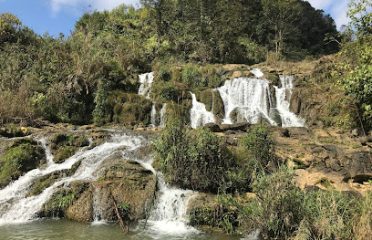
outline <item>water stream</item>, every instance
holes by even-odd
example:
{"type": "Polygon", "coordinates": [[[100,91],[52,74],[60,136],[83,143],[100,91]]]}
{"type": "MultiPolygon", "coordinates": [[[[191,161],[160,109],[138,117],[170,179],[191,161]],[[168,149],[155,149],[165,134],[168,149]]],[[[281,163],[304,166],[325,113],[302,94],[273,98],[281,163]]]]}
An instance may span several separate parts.
{"type": "Polygon", "coordinates": [[[208,123],[215,123],[216,121],[215,117],[213,113],[206,110],[206,107],[204,103],[198,102],[194,93],[191,93],[192,99],[192,107],[190,111],[190,116],[191,126],[192,128],[196,128],[204,125],[208,123]]]}

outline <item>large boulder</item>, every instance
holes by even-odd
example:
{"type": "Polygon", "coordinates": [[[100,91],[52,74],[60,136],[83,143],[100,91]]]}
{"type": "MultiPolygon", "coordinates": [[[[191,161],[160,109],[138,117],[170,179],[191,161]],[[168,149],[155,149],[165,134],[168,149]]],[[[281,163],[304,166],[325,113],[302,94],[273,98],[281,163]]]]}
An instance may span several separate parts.
{"type": "Polygon", "coordinates": [[[153,203],[156,190],[156,177],[152,171],[144,168],[138,163],[134,161],[124,161],[121,163],[115,163],[104,167],[102,180],[93,183],[95,190],[95,194],[97,194],[100,203],[103,216],[105,220],[115,220],[117,216],[115,215],[114,202],[121,208],[127,208],[129,211],[129,216],[122,216],[125,218],[129,218],[130,221],[137,221],[146,218],[153,203]]]}

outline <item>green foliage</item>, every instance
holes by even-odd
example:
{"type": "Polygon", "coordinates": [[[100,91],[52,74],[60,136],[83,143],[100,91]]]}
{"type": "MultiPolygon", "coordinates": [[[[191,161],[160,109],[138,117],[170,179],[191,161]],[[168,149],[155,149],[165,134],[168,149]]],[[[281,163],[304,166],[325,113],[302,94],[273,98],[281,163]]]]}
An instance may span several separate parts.
{"type": "Polygon", "coordinates": [[[146,125],[150,124],[151,118],[150,114],[152,106],[152,102],[144,97],[137,94],[132,93],[128,93],[121,91],[112,91],[108,97],[108,106],[105,110],[105,117],[108,121],[118,123],[122,123],[129,126],[133,126],[137,124],[142,124],[146,125]]]}
{"type": "Polygon", "coordinates": [[[333,191],[310,191],[305,194],[303,206],[305,213],[304,221],[315,239],[332,239],[336,237],[339,239],[353,239],[353,219],[355,214],[359,214],[357,209],[358,199],[354,196],[350,194],[333,191]]]}
{"type": "Polygon", "coordinates": [[[302,191],[296,187],[293,181],[293,172],[282,167],[279,171],[270,175],[261,175],[254,184],[254,190],[260,202],[257,209],[254,209],[255,212],[252,216],[255,222],[263,232],[264,236],[267,238],[273,239],[278,238],[285,239],[289,238],[294,231],[298,228],[303,216],[303,210],[302,205],[304,197],[302,191]]]}
{"type": "Polygon", "coordinates": [[[238,210],[232,206],[234,205],[227,202],[233,198],[226,196],[219,196],[217,201],[218,201],[216,205],[212,206],[207,206],[199,208],[193,209],[190,214],[190,224],[193,226],[208,226],[220,228],[225,232],[229,234],[233,234],[237,229],[239,225],[238,214],[238,210]]]}
{"type": "Polygon", "coordinates": [[[119,204],[118,208],[120,212],[121,217],[127,220],[130,218],[131,208],[132,207],[128,204],[123,202],[120,204],[119,204]]]}
{"type": "Polygon", "coordinates": [[[340,55],[341,58],[338,64],[338,70],[344,74],[340,78],[339,83],[343,86],[347,93],[355,99],[361,114],[361,119],[365,125],[366,130],[372,129],[372,97],[371,99],[372,91],[372,68],[371,64],[372,58],[372,50],[371,46],[372,36],[367,36],[361,38],[356,41],[349,43],[344,46],[340,55]]]}
{"type": "Polygon", "coordinates": [[[153,146],[156,154],[156,158],[160,167],[166,178],[170,183],[175,184],[181,187],[212,192],[225,191],[227,178],[226,177],[225,171],[233,167],[233,163],[232,159],[224,145],[221,144],[219,139],[212,133],[205,129],[199,129],[194,131],[190,131],[186,129],[183,122],[177,118],[167,118],[166,126],[161,135],[155,142],[153,146]]]}
{"type": "Polygon", "coordinates": [[[191,88],[195,87],[202,86],[203,83],[201,81],[201,75],[198,67],[194,65],[188,64],[189,65],[185,65],[182,71],[182,82],[191,88]]]}
{"type": "Polygon", "coordinates": [[[349,2],[348,17],[349,17],[351,21],[350,22],[352,29],[356,32],[359,37],[366,36],[372,34],[372,14],[371,10],[372,6],[372,2],[369,0],[352,0],[349,2]]]}
{"type": "Polygon", "coordinates": [[[274,150],[274,141],[273,141],[268,128],[263,125],[256,125],[249,129],[248,133],[242,140],[241,144],[248,150],[253,161],[256,165],[256,169],[259,171],[267,171],[269,162],[276,163],[275,159],[274,150]]]}
{"type": "Polygon", "coordinates": [[[44,153],[43,149],[34,142],[30,140],[19,140],[13,144],[10,148],[9,147],[1,157],[0,155],[0,187],[4,187],[10,182],[19,178],[22,174],[38,167],[41,163],[44,157],[44,153]]]}
{"type": "Polygon", "coordinates": [[[241,37],[238,41],[239,41],[239,44],[243,46],[246,54],[247,61],[248,63],[252,63],[263,62],[266,58],[267,50],[263,47],[248,38],[241,37]]]}
{"type": "Polygon", "coordinates": [[[272,22],[272,16],[283,16],[269,13],[274,9],[268,8],[265,0],[229,1],[192,0],[180,1],[164,0],[160,1],[145,1],[144,6],[138,9],[122,5],[111,11],[87,13],[77,23],[71,36],[55,38],[46,35],[38,36],[22,24],[18,18],[8,13],[0,14],[0,121],[11,122],[18,118],[32,120],[40,117],[53,122],[65,122],[77,124],[85,124],[93,122],[100,125],[114,121],[111,107],[121,112],[136,111],[134,119],[140,115],[137,106],[128,106],[121,108],[109,105],[108,99],[112,91],[123,91],[127,93],[137,92],[137,75],[151,69],[151,64],[158,62],[167,62],[174,66],[176,62],[188,63],[179,69],[160,66],[155,77],[162,83],[155,84],[158,91],[153,92],[153,99],[159,102],[173,101],[180,105],[182,100],[188,99],[188,91],[195,88],[217,88],[223,80],[218,72],[207,65],[201,67],[194,63],[255,63],[265,60],[266,50],[273,51],[274,41],[280,40],[282,52],[288,56],[292,53],[302,52],[312,54],[330,53],[338,49],[333,46],[322,44],[325,34],[332,35],[336,31],[332,19],[303,2],[298,0],[284,1],[277,1],[278,5],[289,16],[296,15],[295,20],[280,22],[281,36],[272,22]]]}

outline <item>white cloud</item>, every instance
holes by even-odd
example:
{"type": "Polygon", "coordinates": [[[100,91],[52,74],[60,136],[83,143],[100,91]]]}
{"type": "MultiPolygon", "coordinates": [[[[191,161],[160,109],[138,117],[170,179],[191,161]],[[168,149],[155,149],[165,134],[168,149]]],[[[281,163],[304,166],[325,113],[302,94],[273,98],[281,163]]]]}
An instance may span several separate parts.
{"type": "Polygon", "coordinates": [[[332,16],[336,23],[339,29],[342,25],[346,25],[349,21],[347,14],[348,4],[348,0],[308,0],[308,1],[313,7],[318,9],[322,9],[327,13],[328,13],[332,16]]]}
{"type": "Polygon", "coordinates": [[[96,10],[100,11],[105,10],[110,10],[116,7],[121,4],[125,3],[126,4],[134,5],[138,4],[139,0],[48,0],[50,1],[50,5],[54,13],[57,13],[63,9],[75,11],[85,9],[91,8],[92,10],[96,10]]]}

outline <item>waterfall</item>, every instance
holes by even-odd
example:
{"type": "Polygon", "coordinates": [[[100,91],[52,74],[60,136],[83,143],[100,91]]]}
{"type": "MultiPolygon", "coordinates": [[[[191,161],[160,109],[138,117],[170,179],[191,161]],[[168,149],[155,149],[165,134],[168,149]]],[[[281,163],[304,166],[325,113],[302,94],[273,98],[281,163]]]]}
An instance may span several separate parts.
{"type": "Polygon", "coordinates": [[[279,87],[275,87],[277,109],[280,115],[282,123],[282,127],[303,127],[305,123],[305,121],[297,116],[292,112],[290,110],[290,102],[289,102],[291,98],[293,86],[293,81],[294,77],[292,76],[280,76],[281,85],[280,89],[279,87]]]}
{"type": "Polygon", "coordinates": [[[231,115],[235,112],[241,120],[251,123],[258,123],[263,118],[267,120],[271,125],[276,125],[275,121],[269,117],[269,112],[271,107],[271,96],[268,81],[255,78],[236,78],[231,80],[227,80],[223,86],[217,89],[219,92],[224,104],[225,112],[225,116],[222,123],[231,124],[234,122],[231,115]]]}
{"type": "Polygon", "coordinates": [[[158,125],[162,128],[164,128],[165,127],[166,119],[167,103],[164,103],[161,110],[160,111],[160,125],[158,125]]]}
{"type": "Polygon", "coordinates": [[[251,73],[255,75],[256,78],[262,78],[264,75],[262,71],[258,68],[255,68],[251,70],[251,73]]]}
{"type": "Polygon", "coordinates": [[[154,75],[153,72],[149,72],[151,73],[147,73],[139,75],[139,79],[140,85],[138,92],[138,94],[147,97],[145,98],[149,98],[149,96],[151,91],[151,87],[154,79],[154,75]]]}
{"type": "Polygon", "coordinates": [[[216,122],[215,117],[213,113],[206,110],[206,106],[202,103],[198,102],[194,93],[191,93],[192,97],[192,107],[190,111],[190,115],[191,125],[192,128],[196,128],[204,125],[208,123],[214,123],[216,122]]]}
{"type": "Polygon", "coordinates": [[[156,127],[157,123],[156,119],[157,117],[157,113],[155,104],[152,105],[151,114],[151,125],[152,127],[156,127]]]}
{"type": "Polygon", "coordinates": [[[197,233],[198,231],[192,227],[187,225],[188,221],[186,212],[188,203],[193,194],[193,192],[189,190],[185,190],[174,188],[169,187],[165,184],[163,176],[160,174],[158,174],[158,180],[159,192],[160,196],[158,200],[155,208],[151,214],[149,221],[149,230],[154,232],[159,231],[165,234],[174,235],[178,235],[182,236],[186,234],[193,233],[197,233]]]}
{"type": "Polygon", "coordinates": [[[103,213],[104,211],[102,208],[102,204],[101,195],[98,188],[94,186],[93,193],[93,224],[97,225],[106,223],[105,222],[104,215],[103,213]]]}
{"type": "Polygon", "coordinates": [[[82,180],[94,180],[95,178],[94,173],[103,161],[115,151],[126,147],[126,151],[132,151],[141,146],[143,140],[141,137],[129,136],[126,135],[122,136],[115,136],[108,142],[89,150],[84,149],[68,159],[64,163],[58,164],[50,164],[44,169],[35,169],[30,171],[0,191],[0,225],[26,222],[34,219],[36,214],[41,210],[43,205],[48,201],[53,194],[58,188],[73,181],[82,180]],[[32,183],[39,178],[47,175],[53,172],[69,169],[76,163],[81,161],[81,165],[71,177],[66,177],[59,180],[46,189],[40,194],[36,196],[26,197],[32,183]]]}

